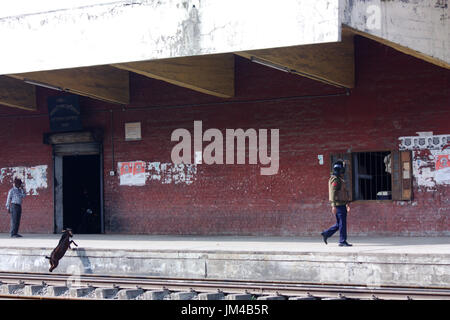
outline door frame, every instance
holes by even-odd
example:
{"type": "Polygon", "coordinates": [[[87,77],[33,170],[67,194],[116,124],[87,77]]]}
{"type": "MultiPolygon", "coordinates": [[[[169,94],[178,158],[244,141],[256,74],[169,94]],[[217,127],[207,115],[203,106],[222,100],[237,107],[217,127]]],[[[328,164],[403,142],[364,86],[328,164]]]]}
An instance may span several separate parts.
{"type": "Polygon", "coordinates": [[[63,176],[63,156],[90,155],[99,155],[100,185],[100,234],[104,234],[104,186],[103,147],[102,143],[98,143],[96,152],[92,150],[92,143],[75,143],[73,144],[67,144],[65,149],[68,149],[64,151],[59,150],[55,152],[55,147],[53,147],[53,175],[54,179],[53,188],[54,212],[54,233],[60,233],[63,229],[64,223],[63,219],[64,215],[63,196],[64,185],[63,176]]]}

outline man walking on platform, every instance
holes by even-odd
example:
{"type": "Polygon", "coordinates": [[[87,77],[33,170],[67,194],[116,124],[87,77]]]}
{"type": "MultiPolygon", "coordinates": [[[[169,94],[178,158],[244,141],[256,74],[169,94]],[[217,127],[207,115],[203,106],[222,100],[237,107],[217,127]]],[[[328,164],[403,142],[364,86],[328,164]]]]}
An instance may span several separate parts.
{"type": "Polygon", "coordinates": [[[353,246],[347,242],[347,214],[350,210],[349,203],[350,198],[345,186],[345,182],[343,178],[345,171],[345,163],[341,160],[337,160],[333,166],[333,172],[329,180],[329,199],[332,209],[332,213],[336,215],[336,224],[321,233],[321,234],[326,245],[327,243],[327,239],[333,235],[338,229],[340,232],[339,246],[346,247],[353,246]]]}
{"type": "Polygon", "coordinates": [[[6,206],[7,210],[11,215],[11,226],[10,233],[11,237],[22,237],[18,232],[19,228],[22,210],[22,201],[26,194],[24,190],[23,185],[21,180],[15,177],[14,181],[14,185],[12,189],[10,189],[7,198],[6,206]]]}

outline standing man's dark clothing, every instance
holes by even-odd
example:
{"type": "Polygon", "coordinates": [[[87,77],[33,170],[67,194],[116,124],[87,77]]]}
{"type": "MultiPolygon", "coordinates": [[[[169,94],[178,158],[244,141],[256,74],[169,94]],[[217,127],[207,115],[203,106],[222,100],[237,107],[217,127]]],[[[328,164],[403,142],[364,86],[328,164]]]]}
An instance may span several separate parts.
{"type": "MultiPolygon", "coordinates": [[[[342,176],[345,171],[343,163],[342,165],[342,171],[334,170],[333,175],[330,177],[328,185],[329,185],[329,200],[331,204],[332,211],[336,216],[336,224],[321,233],[324,241],[327,245],[327,239],[333,235],[338,229],[340,232],[339,246],[352,246],[347,243],[347,213],[349,209],[349,205],[350,199],[348,191],[346,188],[344,178],[343,180],[342,176]]],[[[336,164],[334,168],[336,168],[336,164]]]]}
{"type": "Polygon", "coordinates": [[[21,237],[21,236],[18,232],[20,224],[22,210],[21,205],[15,204],[14,203],[10,205],[11,222],[10,225],[10,233],[11,237],[21,237]]]}
{"type": "Polygon", "coordinates": [[[26,194],[22,186],[22,182],[19,180],[15,180],[14,186],[8,193],[6,204],[7,211],[11,214],[11,220],[10,233],[11,237],[22,237],[18,232],[20,224],[22,209],[22,201],[24,197],[25,199],[26,194]]]}

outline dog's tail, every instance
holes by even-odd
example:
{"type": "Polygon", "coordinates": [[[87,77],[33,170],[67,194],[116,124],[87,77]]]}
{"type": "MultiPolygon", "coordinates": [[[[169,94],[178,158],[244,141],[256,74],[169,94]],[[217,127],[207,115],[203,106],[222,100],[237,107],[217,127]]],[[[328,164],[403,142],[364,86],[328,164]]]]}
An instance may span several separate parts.
{"type": "Polygon", "coordinates": [[[47,259],[52,259],[50,257],[46,256],[44,257],[47,259]]]}

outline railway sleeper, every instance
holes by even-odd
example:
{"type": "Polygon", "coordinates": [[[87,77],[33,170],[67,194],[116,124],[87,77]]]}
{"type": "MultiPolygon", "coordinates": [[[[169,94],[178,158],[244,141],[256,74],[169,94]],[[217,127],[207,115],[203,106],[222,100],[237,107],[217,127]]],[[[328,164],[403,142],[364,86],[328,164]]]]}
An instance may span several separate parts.
{"type": "MultiPolygon", "coordinates": [[[[0,283],[0,293],[4,295],[16,296],[49,298],[53,297],[55,298],[76,299],[80,298],[85,299],[116,299],[120,300],[124,299],[129,300],[359,300],[364,299],[373,300],[386,298],[385,296],[371,295],[364,294],[360,296],[354,294],[347,296],[343,294],[332,295],[326,293],[311,295],[309,292],[304,295],[284,293],[274,293],[267,292],[264,294],[246,291],[245,293],[229,292],[225,292],[218,290],[206,292],[199,288],[187,290],[177,289],[172,289],[161,286],[161,289],[155,288],[150,288],[144,289],[139,286],[133,289],[115,286],[107,288],[103,287],[83,286],[78,287],[61,285],[48,285],[44,282],[40,285],[33,283],[26,284],[21,281],[18,283],[0,283]]],[[[412,295],[403,297],[403,299],[412,299],[412,295]]],[[[402,299],[400,296],[393,296],[392,299],[402,299]]]]}
{"type": "Polygon", "coordinates": [[[20,284],[3,284],[1,287],[1,293],[4,294],[19,294],[23,293],[23,288],[26,286],[22,283],[18,283],[20,284]]]}
{"type": "Polygon", "coordinates": [[[46,286],[44,285],[28,285],[24,287],[24,295],[27,296],[35,296],[44,295],[44,291],[46,288],[46,286]]]}
{"type": "Polygon", "coordinates": [[[21,296],[19,295],[28,296],[53,297],[80,298],[92,299],[143,300],[347,300],[347,297],[340,295],[337,297],[319,297],[310,295],[302,296],[293,296],[276,294],[272,295],[268,294],[264,295],[247,293],[243,294],[237,293],[225,293],[219,290],[216,292],[196,292],[195,290],[185,291],[172,291],[165,288],[161,290],[145,290],[141,288],[131,289],[121,289],[116,286],[112,288],[94,287],[91,286],[81,287],[55,286],[41,285],[5,284],[0,287],[3,294],[21,296]]]}

